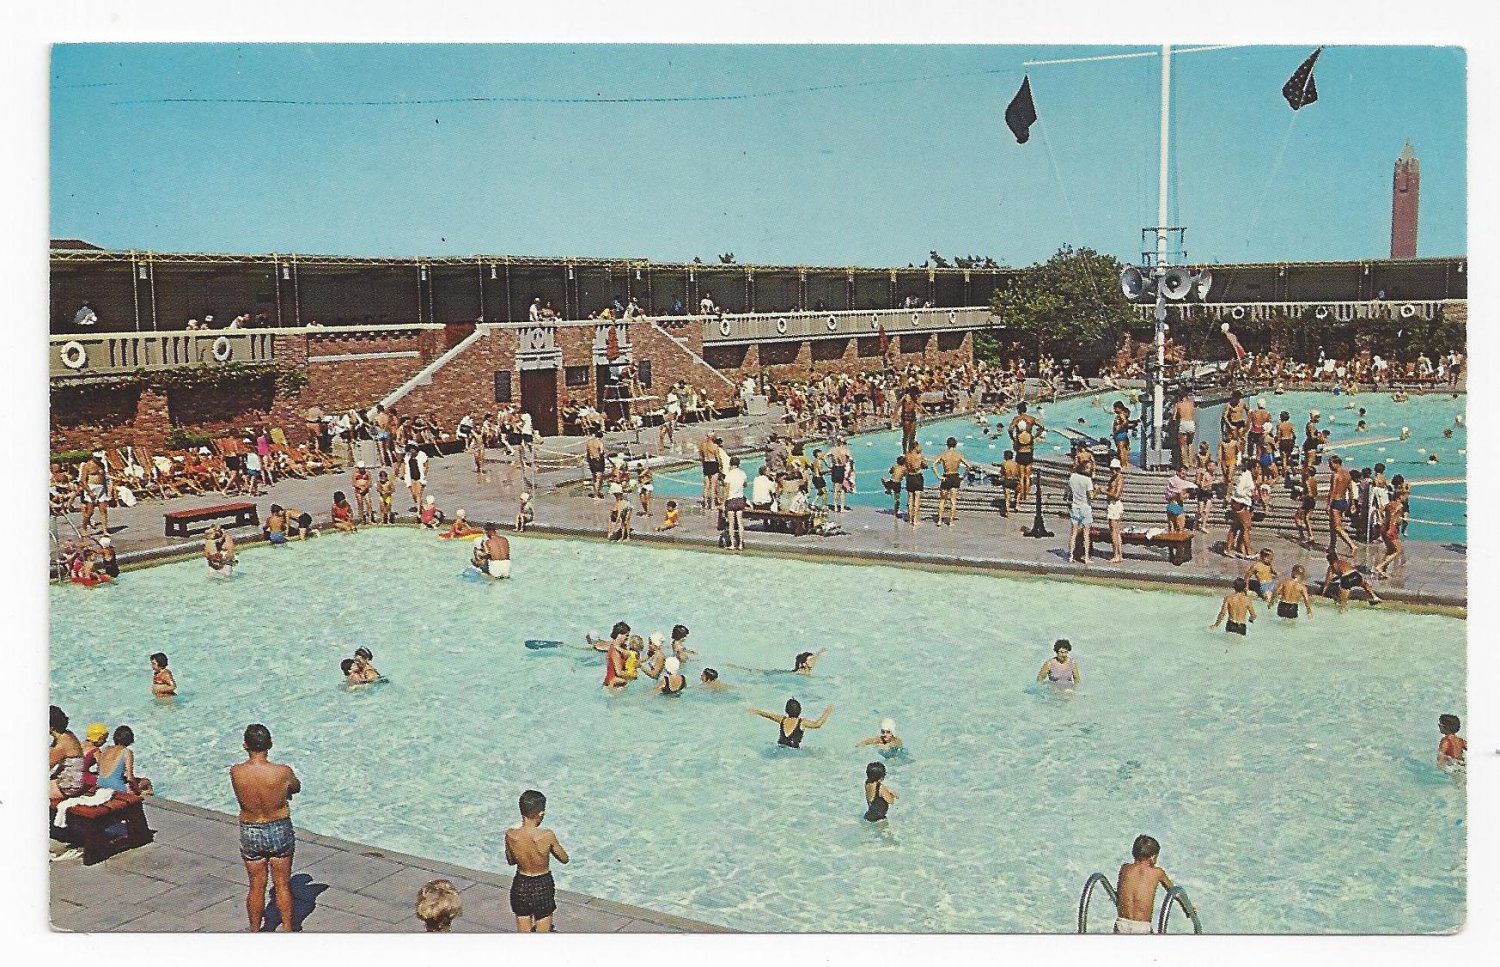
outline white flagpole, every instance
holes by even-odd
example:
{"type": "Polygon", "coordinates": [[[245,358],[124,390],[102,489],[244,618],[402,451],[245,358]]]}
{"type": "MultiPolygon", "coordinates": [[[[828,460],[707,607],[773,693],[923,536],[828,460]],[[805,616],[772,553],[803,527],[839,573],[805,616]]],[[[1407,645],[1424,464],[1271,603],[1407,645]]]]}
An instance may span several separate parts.
{"type": "Polygon", "coordinates": [[[1154,341],[1156,369],[1152,398],[1153,413],[1151,442],[1152,452],[1143,463],[1143,468],[1149,466],[1161,449],[1164,414],[1165,342],[1166,299],[1163,286],[1167,257],[1168,181],[1170,119],[1171,45],[1163,45],[1161,49],[1161,93],[1159,161],[1158,206],[1155,271],[1157,286],[1154,341]]]}

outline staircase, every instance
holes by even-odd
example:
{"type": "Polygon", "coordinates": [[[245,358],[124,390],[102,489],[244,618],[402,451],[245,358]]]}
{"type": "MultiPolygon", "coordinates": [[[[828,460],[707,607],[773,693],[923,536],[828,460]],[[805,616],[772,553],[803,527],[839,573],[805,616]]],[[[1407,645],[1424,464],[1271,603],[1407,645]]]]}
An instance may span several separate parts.
{"type": "Polygon", "coordinates": [[[736,383],[710,364],[701,356],[690,348],[686,339],[676,336],[653,320],[648,320],[652,329],[664,336],[675,344],[696,363],[697,367],[710,373],[725,385],[737,392],[738,388],[736,383]]]}
{"type": "Polygon", "coordinates": [[[419,387],[431,384],[436,373],[462,354],[478,340],[487,336],[487,330],[477,326],[475,330],[436,358],[405,383],[395,389],[378,402],[389,409],[419,387]]]}

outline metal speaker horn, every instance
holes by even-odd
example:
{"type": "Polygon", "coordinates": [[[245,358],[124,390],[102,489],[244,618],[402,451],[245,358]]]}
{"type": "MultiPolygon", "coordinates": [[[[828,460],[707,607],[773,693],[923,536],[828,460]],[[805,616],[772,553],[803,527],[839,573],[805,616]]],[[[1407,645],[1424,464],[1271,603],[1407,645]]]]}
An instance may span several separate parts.
{"type": "Polygon", "coordinates": [[[1213,279],[1211,271],[1205,269],[1194,277],[1194,293],[1199,300],[1206,300],[1212,285],[1213,279]]]}
{"type": "Polygon", "coordinates": [[[1167,271],[1162,282],[1162,292],[1168,299],[1176,301],[1184,299],[1192,290],[1194,279],[1193,275],[1185,268],[1172,268],[1167,271]]]}
{"type": "Polygon", "coordinates": [[[1126,298],[1133,301],[1138,300],[1151,293],[1153,286],[1151,277],[1136,266],[1127,266],[1120,275],[1120,283],[1122,291],[1126,298]]]}

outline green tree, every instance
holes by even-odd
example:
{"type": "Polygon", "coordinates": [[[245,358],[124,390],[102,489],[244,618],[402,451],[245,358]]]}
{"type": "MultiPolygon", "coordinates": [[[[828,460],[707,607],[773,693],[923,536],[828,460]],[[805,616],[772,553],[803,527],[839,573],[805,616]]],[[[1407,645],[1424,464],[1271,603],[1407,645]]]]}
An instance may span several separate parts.
{"type": "Polygon", "coordinates": [[[1065,245],[1046,261],[1029,267],[992,295],[990,305],[1009,330],[1023,332],[1048,352],[1072,354],[1084,346],[1117,339],[1134,322],[1134,311],[1117,284],[1123,264],[1113,257],[1092,250],[1065,245]]]}

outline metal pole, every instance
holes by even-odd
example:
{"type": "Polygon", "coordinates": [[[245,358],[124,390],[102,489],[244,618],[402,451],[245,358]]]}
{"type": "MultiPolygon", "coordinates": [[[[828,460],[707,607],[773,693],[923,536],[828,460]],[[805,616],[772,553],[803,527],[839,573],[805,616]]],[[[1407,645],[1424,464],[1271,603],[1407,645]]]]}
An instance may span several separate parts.
{"type": "Polygon", "coordinates": [[[1161,451],[1164,410],[1164,384],[1166,300],[1163,290],[1167,253],[1169,136],[1170,130],[1171,45],[1163,45],[1161,53],[1161,94],[1159,158],[1158,207],[1156,246],[1157,259],[1154,273],[1157,283],[1155,318],[1155,357],[1156,369],[1152,395],[1152,431],[1151,435],[1152,459],[1161,451]]]}

